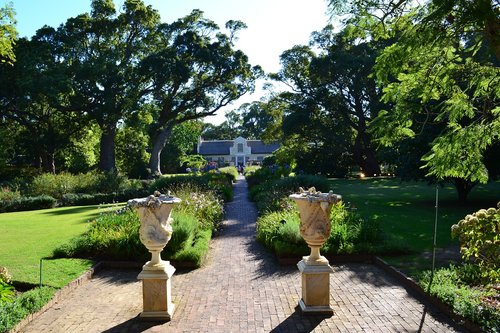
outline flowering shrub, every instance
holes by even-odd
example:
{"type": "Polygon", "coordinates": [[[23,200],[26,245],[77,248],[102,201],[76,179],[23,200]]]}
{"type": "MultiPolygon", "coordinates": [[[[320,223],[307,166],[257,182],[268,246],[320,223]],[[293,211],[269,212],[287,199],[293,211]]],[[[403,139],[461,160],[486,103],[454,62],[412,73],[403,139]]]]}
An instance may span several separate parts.
{"type": "Polygon", "coordinates": [[[5,283],[10,283],[11,279],[11,276],[8,271],[6,267],[0,267],[0,281],[7,282],[5,283]]]}
{"type": "Polygon", "coordinates": [[[465,260],[473,259],[480,269],[483,277],[489,282],[496,283],[500,283],[500,201],[496,208],[482,209],[472,214],[467,216],[451,227],[452,236],[460,238],[460,249],[462,256],[465,260]]]}
{"type": "Polygon", "coordinates": [[[180,186],[172,191],[175,196],[179,197],[183,201],[174,209],[177,211],[184,211],[193,214],[199,222],[199,226],[203,229],[208,229],[217,230],[223,220],[224,210],[223,201],[212,191],[203,190],[194,185],[187,185],[180,186]]]}
{"type": "Polygon", "coordinates": [[[21,195],[19,191],[15,190],[11,190],[10,188],[6,187],[1,187],[0,190],[0,201],[9,201],[22,198],[21,197],[21,195]]]}

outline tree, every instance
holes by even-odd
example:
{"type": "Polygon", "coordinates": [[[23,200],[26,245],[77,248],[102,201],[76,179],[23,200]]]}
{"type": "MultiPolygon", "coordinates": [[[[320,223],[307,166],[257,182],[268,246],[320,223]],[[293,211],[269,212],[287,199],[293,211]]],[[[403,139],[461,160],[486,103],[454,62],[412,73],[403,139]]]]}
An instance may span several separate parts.
{"type": "Polygon", "coordinates": [[[223,107],[254,89],[254,81],[260,74],[260,68],[249,66],[247,57],[243,52],[234,49],[233,39],[238,30],[245,26],[240,22],[230,21],[225,25],[229,32],[229,36],[220,32],[218,26],[213,22],[204,18],[201,11],[195,10],[189,15],[171,24],[162,24],[157,31],[155,43],[157,50],[142,61],[141,66],[143,75],[150,78],[150,89],[157,111],[155,118],[156,128],[152,137],[154,142],[149,165],[152,176],[161,175],[160,163],[162,150],[172,134],[174,126],[186,121],[203,118],[214,114],[223,107]]]}
{"type": "MultiPolygon", "coordinates": [[[[286,83],[296,95],[301,95],[302,99],[295,99],[294,103],[301,101],[307,105],[320,107],[322,116],[330,118],[328,122],[324,122],[323,127],[328,123],[332,126],[329,130],[341,133],[350,139],[351,135],[344,129],[349,126],[354,134],[354,143],[347,145],[352,153],[350,155],[363,172],[367,175],[373,175],[380,174],[380,168],[368,128],[370,120],[377,115],[380,108],[379,98],[380,94],[376,87],[375,82],[369,75],[373,67],[376,54],[374,46],[369,43],[360,43],[349,35],[348,28],[340,33],[334,33],[332,26],[327,26],[323,31],[314,33],[311,40],[311,47],[303,46],[297,46],[284,52],[281,57],[282,67],[281,71],[272,77],[286,83]],[[313,48],[319,50],[319,54],[314,53],[313,48]]],[[[331,135],[325,131],[324,134],[332,139],[331,135]]],[[[344,143],[349,140],[339,140],[344,143]]]]}
{"type": "Polygon", "coordinates": [[[58,28],[54,35],[59,58],[64,59],[73,89],[69,99],[70,105],[97,123],[101,129],[99,166],[102,171],[116,171],[115,138],[118,122],[130,113],[137,110],[141,101],[148,93],[146,85],[147,79],[141,76],[137,69],[141,60],[149,54],[152,45],[148,43],[150,34],[158,27],[160,18],[157,12],[139,0],[126,0],[123,5],[123,12],[117,14],[112,0],[92,0],[92,12],[68,19],[66,23],[58,28]]]}
{"type": "Polygon", "coordinates": [[[180,123],[173,128],[171,136],[165,147],[161,156],[161,162],[162,170],[164,170],[168,173],[173,173],[184,172],[185,168],[181,168],[183,158],[188,155],[193,154],[196,150],[196,145],[202,132],[203,125],[200,120],[193,120],[180,123]]]}
{"type": "MultiPolygon", "coordinates": [[[[377,38],[395,38],[396,42],[385,48],[377,58],[375,72],[378,82],[384,88],[383,101],[393,107],[380,113],[376,120],[377,134],[381,143],[391,145],[405,138],[413,138],[419,135],[427,135],[429,124],[442,126],[441,132],[435,137],[423,159],[429,176],[452,181],[456,186],[460,202],[464,201],[475,183],[486,183],[491,173],[485,163],[485,154],[499,141],[500,127],[500,72],[498,67],[499,57],[499,6],[488,0],[470,1],[431,1],[421,6],[414,7],[411,1],[373,1],[364,0],[351,2],[351,13],[363,13],[356,19],[353,15],[352,20],[369,24],[357,24],[365,34],[377,38]],[[383,9],[380,16],[373,9],[378,6],[383,9]]],[[[339,1],[332,1],[336,6],[339,1]]]]}
{"type": "Polygon", "coordinates": [[[15,18],[15,13],[11,2],[6,4],[4,8],[0,8],[0,63],[5,63],[12,64],[15,60],[15,55],[13,49],[15,42],[17,38],[17,32],[15,26],[16,23],[15,18]]]}
{"type": "Polygon", "coordinates": [[[67,109],[65,103],[69,87],[64,77],[64,67],[56,59],[52,51],[53,40],[37,35],[30,41],[23,39],[19,40],[15,47],[17,61],[12,65],[4,63],[0,65],[0,106],[4,118],[19,125],[26,134],[19,143],[26,144],[25,151],[31,151],[35,158],[38,165],[44,172],[56,173],[55,156],[58,151],[68,146],[71,136],[79,131],[78,123],[82,120],[74,110],[67,109]]]}

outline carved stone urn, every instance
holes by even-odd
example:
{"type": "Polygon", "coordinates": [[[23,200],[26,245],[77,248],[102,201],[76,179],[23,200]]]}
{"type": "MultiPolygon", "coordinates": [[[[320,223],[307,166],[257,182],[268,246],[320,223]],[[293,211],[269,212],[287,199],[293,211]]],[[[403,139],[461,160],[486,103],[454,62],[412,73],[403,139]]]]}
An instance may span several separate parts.
{"type": "Polygon", "coordinates": [[[163,249],[171,238],[172,232],[172,227],[171,225],[172,219],[170,215],[174,204],[180,203],[181,199],[155,192],[156,193],[145,198],[128,200],[128,205],[136,209],[138,213],[141,223],[139,231],[141,241],[152,255],[151,260],[146,263],[143,267],[144,270],[162,270],[167,262],[162,260],[160,254],[163,249]]]}
{"type": "Polygon", "coordinates": [[[312,187],[306,191],[300,188],[300,192],[289,196],[296,202],[299,209],[300,219],[300,233],[308,245],[312,249],[310,255],[303,258],[297,265],[301,273],[302,285],[302,297],[298,304],[304,313],[317,314],[324,314],[333,315],[333,310],[330,306],[330,291],[329,276],[333,271],[327,259],[320,255],[320,248],[330,236],[331,225],[329,216],[333,205],[342,199],[341,197],[332,193],[322,193],[317,191],[312,187]]]}
{"type": "Polygon", "coordinates": [[[171,287],[171,278],[176,269],[168,262],[161,259],[161,252],[171,238],[172,234],[171,217],[170,218],[171,211],[175,204],[182,201],[178,198],[154,192],[156,193],[145,198],[128,200],[128,205],[136,209],[138,213],[141,223],[139,232],[141,241],[146,247],[152,255],[151,260],[146,263],[137,279],[142,280],[143,298],[143,311],[140,315],[140,318],[148,320],[170,320],[173,314],[175,307],[172,302],[171,287]]]}
{"type": "Polygon", "coordinates": [[[322,193],[317,191],[313,187],[307,190],[300,188],[300,192],[289,196],[296,202],[299,209],[300,217],[300,233],[308,245],[311,249],[310,255],[304,258],[309,265],[323,265],[328,264],[328,260],[324,257],[320,255],[320,249],[329,237],[331,229],[330,214],[333,205],[341,200],[341,196],[331,193],[322,193]]]}

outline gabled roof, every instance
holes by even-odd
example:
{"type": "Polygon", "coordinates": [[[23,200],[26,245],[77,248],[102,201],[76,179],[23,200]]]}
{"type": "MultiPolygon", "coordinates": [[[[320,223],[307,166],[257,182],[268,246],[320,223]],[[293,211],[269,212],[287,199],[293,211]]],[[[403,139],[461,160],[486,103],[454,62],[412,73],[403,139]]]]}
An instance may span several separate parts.
{"type": "MultiPolygon", "coordinates": [[[[234,146],[235,140],[214,140],[212,141],[200,141],[198,146],[199,150],[199,154],[204,155],[230,155],[230,148],[234,146]]],[[[247,145],[251,148],[251,154],[271,154],[281,146],[277,143],[265,144],[260,140],[246,140],[247,145]]]]}
{"type": "Polygon", "coordinates": [[[204,155],[229,155],[229,148],[233,146],[234,142],[233,140],[222,140],[218,141],[201,141],[199,144],[199,154],[204,155]]]}
{"type": "Polygon", "coordinates": [[[281,146],[277,143],[265,144],[260,140],[248,140],[247,143],[250,148],[251,146],[251,150],[252,154],[271,154],[281,146]]]}

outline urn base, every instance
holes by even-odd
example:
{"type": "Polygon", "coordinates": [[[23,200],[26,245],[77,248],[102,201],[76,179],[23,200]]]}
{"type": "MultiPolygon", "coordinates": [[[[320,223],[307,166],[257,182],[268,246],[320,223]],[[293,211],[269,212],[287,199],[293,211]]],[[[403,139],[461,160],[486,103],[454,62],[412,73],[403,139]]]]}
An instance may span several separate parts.
{"type": "Polygon", "coordinates": [[[175,308],[174,304],[172,303],[171,284],[171,278],[176,269],[167,261],[163,268],[154,270],[144,268],[138,276],[138,280],[142,280],[143,298],[143,312],[138,316],[144,320],[153,320],[168,321],[172,318],[175,308]]]}
{"type": "Polygon", "coordinates": [[[302,260],[297,265],[301,273],[302,285],[302,297],[299,303],[299,305],[304,313],[313,314],[326,314],[333,315],[333,310],[330,306],[330,274],[333,273],[333,269],[328,263],[319,265],[311,265],[306,260],[302,260]]]}

